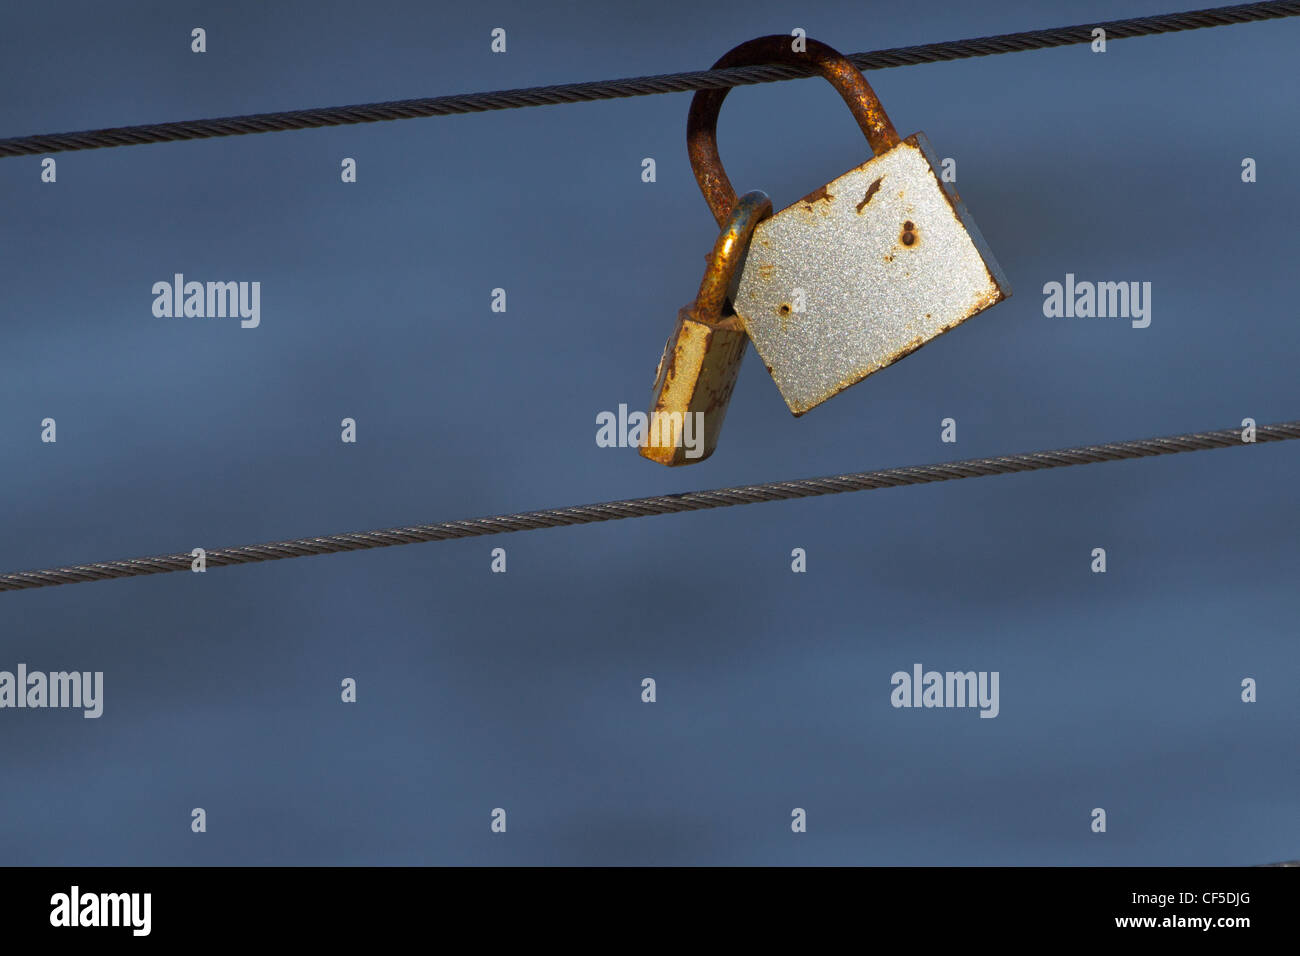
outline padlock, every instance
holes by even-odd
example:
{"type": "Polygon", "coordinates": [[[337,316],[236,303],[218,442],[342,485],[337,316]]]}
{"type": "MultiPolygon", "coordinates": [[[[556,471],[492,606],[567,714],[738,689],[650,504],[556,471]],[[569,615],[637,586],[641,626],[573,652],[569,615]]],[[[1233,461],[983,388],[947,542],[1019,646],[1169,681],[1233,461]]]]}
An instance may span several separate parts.
{"type": "MultiPolygon", "coordinates": [[[[756,228],[733,306],[793,414],[798,416],[869,375],[901,359],[934,338],[1012,294],[1008,282],[955,189],[937,173],[941,165],[922,132],[901,140],[868,82],[849,61],[827,45],[806,38],[806,52],[793,52],[791,36],[762,37],[734,48],[714,64],[714,69],[772,62],[815,66],[843,97],[867,138],[875,157],[773,215],[756,228]]],[[[727,88],[696,92],[689,114],[688,143],[693,169],[703,194],[720,223],[735,202],[735,193],[721,164],[716,142],[716,122],[727,88]]]]}
{"type": "Polygon", "coordinates": [[[640,455],[668,466],[696,463],[710,456],[716,446],[746,347],[746,336],[729,305],[755,226],[772,212],[771,200],[762,191],[753,191],[733,202],[726,215],[718,218],[722,228],[712,252],[696,299],[679,311],[675,331],[668,341],[656,373],[645,436],[640,455]]]}

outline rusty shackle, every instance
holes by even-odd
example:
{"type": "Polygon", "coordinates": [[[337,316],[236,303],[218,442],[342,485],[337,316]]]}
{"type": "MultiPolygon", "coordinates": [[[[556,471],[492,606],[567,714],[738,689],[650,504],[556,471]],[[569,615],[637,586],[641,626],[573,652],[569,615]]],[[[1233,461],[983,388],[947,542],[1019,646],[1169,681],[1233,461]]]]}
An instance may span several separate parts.
{"type": "Polygon", "coordinates": [[[745,194],[736,201],[723,226],[708,261],[708,265],[697,296],[691,309],[693,318],[699,321],[714,324],[726,317],[722,314],[745,257],[754,228],[772,213],[772,201],[763,191],[756,190],[745,194]]]}
{"type": "MultiPolygon", "coordinates": [[[[875,93],[860,71],[846,58],[828,45],[805,37],[806,53],[792,50],[793,37],[786,35],[771,35],[747,41],[727,52],[713,64],[713,69],[763,64],[813,65],[841,95],[861,128],[874,154],[879,155],[899,143],[899,137],[875,93]]],[[[737,201],[737,195],[723,167],[717,147],[716,124],[722,103],[730,89],[696,91],[688,116],[688,151],[694,174],[720,228],[724,228],[737,201]]]]}

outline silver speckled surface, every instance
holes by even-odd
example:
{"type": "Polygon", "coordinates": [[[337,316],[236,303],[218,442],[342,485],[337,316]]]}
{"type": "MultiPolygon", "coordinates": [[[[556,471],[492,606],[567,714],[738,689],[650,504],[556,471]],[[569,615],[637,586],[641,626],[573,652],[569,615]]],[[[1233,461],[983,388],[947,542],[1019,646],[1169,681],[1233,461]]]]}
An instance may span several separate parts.
{"type": "Polygon", "coordinates": [[[932,164],[939,165],[922,134],[916,133],[891,150],[834,180],[823,190],[782,210],[756,228],[735,299],[735,308],[792,412],[799,415],[1010,294],[1010,287],[956,193],[941,183],[932,164]],[[795,288],[804,289],[805,311],[796,313],[795,288]],[[911,245],[904,243],[904,223],[912,222],[911,245]]]}

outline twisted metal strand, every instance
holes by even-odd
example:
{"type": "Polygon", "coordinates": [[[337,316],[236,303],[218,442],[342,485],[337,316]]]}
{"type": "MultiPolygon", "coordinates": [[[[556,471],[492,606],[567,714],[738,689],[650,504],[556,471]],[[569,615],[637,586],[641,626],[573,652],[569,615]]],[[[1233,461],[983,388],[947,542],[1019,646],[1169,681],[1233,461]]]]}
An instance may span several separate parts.
{"type": "MultiPolygon", "coordinates": [[[[206,551],[206,566],[217,567],[418,543],[566,526],[868,490],[1165,455],[1227,447],[1246,447],[1237,428],[1206,432],[950,462],[640,498],[407,527],[329,535],[206,551]]],[[[190,553],[174,554],[5,574],[0,574],[0,592],[189,570],[193,559],[190,553]]],[[[1300,439],[1300,421],[1257,426],[1256,443],[1300,439]]]]}
{"type": "MultiPolygon", "coordinates": [[[[795,79],[814,75],[815,69],[772,65],[743,67],[455,95],[377,103],[258,114],[0,139],[0,158],[292,130],[582,102],[665,93],[696,91],[795,79]]],[[[1027,51],[1091,42],[1093,28],[1103,28],[1110,40],[1297,16],[1300,12],[1300,0],[1255,3],[937,43],[855,54],[848,58],[861,69],[868,70],[1027,51]]]]}

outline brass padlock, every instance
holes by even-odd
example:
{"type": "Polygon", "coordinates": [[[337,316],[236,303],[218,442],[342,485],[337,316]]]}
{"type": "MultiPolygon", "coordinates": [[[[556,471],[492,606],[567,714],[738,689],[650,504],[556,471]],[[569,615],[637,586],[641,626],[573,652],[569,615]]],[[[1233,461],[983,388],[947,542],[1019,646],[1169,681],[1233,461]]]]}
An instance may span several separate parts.
{"type": "MultiPolygon", "coordinates": [[[[868,82],[848,60],[827,45],[806,38],[806,52],[793,52],[791,36],[762,37],[734,48],[713,65],[722,68],[764,63],[812,64],[841,93],[866,137],[875,157],[765,220],[755,231],[733,306],[793,414],[799,415],[1010,295],[1012,290],[955,189],[937,173],[941,165],[922,132],[901,140],[868,82]]],[[[697,92],[691,106],[688,131],[689,151],[698,183],[719,222],[736,202],[734,191],[722,167],[716,144],[716,122],[727,88],[697,92]]]]}
{"type": "Polygon", "coordinates": [[[696,299],[679,311],[675,331],[668,341],[656,372],[645,438],[640,455],[670,467],[705,460],[716,447],[745,350],[746,335],[730,308],[730,297],[756,226],[773,211],[770,199],[762,191],[753,191],[732,202],[728,212],[719,218],[721,231],[712,252],[696,299]]]}

